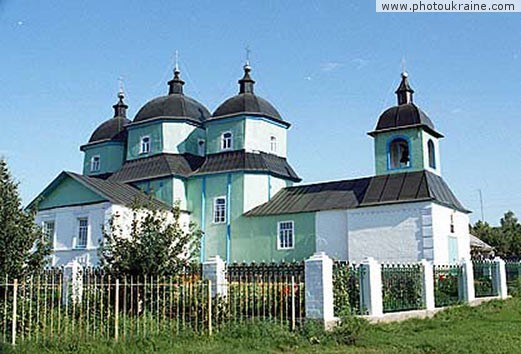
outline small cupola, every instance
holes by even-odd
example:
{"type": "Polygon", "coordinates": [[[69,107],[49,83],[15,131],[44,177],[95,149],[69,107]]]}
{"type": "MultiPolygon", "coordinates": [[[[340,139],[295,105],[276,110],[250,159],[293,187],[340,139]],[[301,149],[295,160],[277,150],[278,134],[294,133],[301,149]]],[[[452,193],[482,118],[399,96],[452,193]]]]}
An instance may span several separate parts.
{"type": "Polygon", "coordinates": [[[169,88],[169,95],[176,94],[183,94],[183,87],[185,83],[184,81],[180,79],[180,71],[176,64],[176,66],[174,72],[174,78],[168,82],[169,88]]]}
{"type": "Polygon", "coordinates": [[[404,71],[401,75],[401,82],[399,86],[395,92],[397,96],[398,101],[398,105],[409,104],[413,103],[413,95],[414,91],[411,87],[408,80],[408,73],[404,71]]]}

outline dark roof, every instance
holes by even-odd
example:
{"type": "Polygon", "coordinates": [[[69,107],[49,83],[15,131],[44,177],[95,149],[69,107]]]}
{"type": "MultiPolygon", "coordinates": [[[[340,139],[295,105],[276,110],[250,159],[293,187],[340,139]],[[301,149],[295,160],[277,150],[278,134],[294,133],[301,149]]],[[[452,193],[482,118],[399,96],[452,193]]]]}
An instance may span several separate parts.
{"type": "Polygon", "coordinates": [[[202,175],[222,172],[241,171],[267,172],[274,176],[289,179],[293,181],[299,181],[301,180],[288,163],[286,159],[275,155],[264,153],[249,153],[242,150],[238,150],[215,154],[211,154],[204,157],[188,154],[159,154],[146,158],[126,161],[120,170],[108,178],[112,181],[128,182],[172,176],[177,176],[185,178],[196,175],[202,175]]]}
{"type": "Polygon", "coordinates": [[[292,180],[297,182],[301,180],[289,164],[286,159],[278,156],[261,152],[257,153],[250,153],[243,150],[238,150],[223,153],[207,155],[205,160],[201,167],[196,172],[198,175],[218,172],[239,171],[244,171],[267,172],[275,176],[292,180]]]}
{"type": "Polygon", "coordinates": [[[120,170],[115,173],[108,179],[112,181],[128,182],[165,177],[174,175],[182,177],[189,177],[196,170],[200,167],[204,160],[203,157],[187,154],[182,155],[178,154],[158,154],[150,157],[126,161],[120,170]]]}
{"type": "Polygon", "coordinates": [[[247,64],[244,67],[244,76],[239,81],[239,94],[228,99],[217,108],[209,120],[219,119],[241,114],[261,116],[271,119],[288,127],[291,125],[288,122],[284,121],[278,111],[266,100],[254,94],[254,87],[255,81],[250,76],[251,67],[247,64]]]}
{"type": "Polygon", "coordinates": [[[168,82],[169,88],[169,95],[158,97],[146,103],[138,112],[133,121],[135,123],[161,118],[186,120],[198,124],[203,122],[211,115],[205,106],[194,99],[184,95],[183,90],[184,81],[180,80],[180,72],[177,66],[174,72],[174,78],[168,82]]]}
{"type": "Polygon", "coordinates": [[[392,107],[383,112],[380,117],[374,131],[369,133],[370,135],[374,135],[374,133],[394,129],[412,127],[424,127],[436,137],[440,137],[444,136],[436,131],[434,125],[428,116],[418,107],[413,102],[408,104],[404,104],[392,107]]]}
{"type": "Polygon", "coordinates": [[[44,191],[29,204],[28,209],[50,190],[51,190],[61,182],[65,178],[69,177],[75,180],[84,186],[90,189],[108,201],[115,204],[124,205],[130,207],[135,205],[135,203],[145,203],[152,208],[161,209],[171,209],[168,205],[154,198],[149,197],[144,193],[131,185],[103,179],[95,177],[91,177],[82,175],[67,171],[63,171],[44,191]]]}
{"type": "Polygon", "coordinates": [[[124,94],[121,90],[118,94],[118,102],[113,106],[114,112],[114,116],[97,127],[91,136],[87,145],[90,144],[106,141],[125,141],[127,137],[127,133],[125,126],[132,122],[126,118],[126,110],[128,107],[124,102],[124,94]]]}
{"type": "Polygon", "coordinates": [[[247,216],[255,216],[309,212],[314,212],[323,210],[348,209],[404,202],[427,201],[434,201],[442,205],[467,213],[469,212],[457,199],[443,179],[439,176],[427,171],[418,171],[369,177],[351,180],[337,181],[283,188],[270,201],[257,207],[246,213],[247,216]]]}
{"type": "Polygon", "coordinates": [[[127,136],[127,132],[125,126],[131,122],[130,120],[124,117],[115,117],[106,121],[99,126],[92,134],[89,140],[89,144],[92,143],[104,141],[125,141],[127,136]]]}

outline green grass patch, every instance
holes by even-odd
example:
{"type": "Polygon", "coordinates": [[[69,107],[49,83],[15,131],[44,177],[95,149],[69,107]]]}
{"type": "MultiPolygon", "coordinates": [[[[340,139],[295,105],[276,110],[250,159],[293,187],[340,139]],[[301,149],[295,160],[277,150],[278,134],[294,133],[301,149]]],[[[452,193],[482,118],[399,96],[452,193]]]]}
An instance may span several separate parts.
{"type": "Polygon", "coordinates": [[[117,343],[111,340],[83,341],[75,336],[67,336],[58,340],[22,343],[14,349],[4,345],[1,351],[7,353],[192,353],[399,353],[519,353],[521,346],[521,299],[513,298],[506,301],[493,301],[474,308],[463,306],[455,307],[439,313],[434,318],[421,320],[413,319],[398,323],[371,325],[357,319],[347,318],[340,328],[328,334],[313,322],[309,322],[298,331],[292,332],[276,323],[252,322],[227,326],[211,337],[193,334],[179,335],[164,334],[147,337],[122,340],[117,343]]]}

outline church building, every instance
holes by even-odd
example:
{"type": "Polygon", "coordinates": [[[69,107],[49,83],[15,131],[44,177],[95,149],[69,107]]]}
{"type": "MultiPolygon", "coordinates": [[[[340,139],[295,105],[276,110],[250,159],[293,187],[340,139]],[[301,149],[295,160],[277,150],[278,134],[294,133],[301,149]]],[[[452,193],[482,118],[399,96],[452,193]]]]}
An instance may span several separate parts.
{"type": "Polygon", "coordinates": [[[369,255],[383,262],[410,262],[426,259],[439,264],[451,263],[470,257],[468,210],[459,202],[441,176],[439,142],[443,137],[426,114],[413,101],[413,91],[404,72],[397,91],[397,105],[386,110],[379,118],[375,129],[368,133],[374,140],[375,176],[313,184],[298,184],[302,180],[287,160],[287,134],[290,124],[271,103],[256,95],[250,65],[246,63],[238,94],[226,100],[211,114],[205,106],[182,92],[184,84],[177,65],[172,80],[168,82],[168,94],[149,100],[130,121],[123,92],[119,93],[113,117],[103,122],[80,148],[84,155],[82,174],[65,171],[55,178],[31,204],[38,207],[37,221],[53,243],[53,265],[63,265],[74,259],[89,266],[98,263],[97,249],[107,222],[115,213],[129,215],[133,202],[153,196],[151,207],[168,210],[178,201],[181,208],[183,226],[193,221],[203,233],[201,241],[201,261],[217,255],[229,262],[293,261],[307,258],[317,251],[324,251],[333,258],[358,262],[369,255]]]}

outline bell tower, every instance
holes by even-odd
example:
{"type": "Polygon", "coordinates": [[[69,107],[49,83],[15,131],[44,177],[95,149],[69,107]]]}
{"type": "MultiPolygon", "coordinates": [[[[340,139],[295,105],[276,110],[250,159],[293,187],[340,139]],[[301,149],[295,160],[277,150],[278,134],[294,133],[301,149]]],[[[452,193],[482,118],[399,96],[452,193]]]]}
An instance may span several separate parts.
{"type": "Polygon", "coordinates": [[[413,102],[414,91],[409,82],[407,73],[402,71],[400,84],[395,92],[397,96],[397,105],[390,108],[383,112],[379,118],[376,128],[368,134],[374,138],[375,154],[375,173],[378,175],[426,170],[441,175],[439,149],[439,139],[443,138],[442,134],[437,131],[429,117],[413,102]]]}

